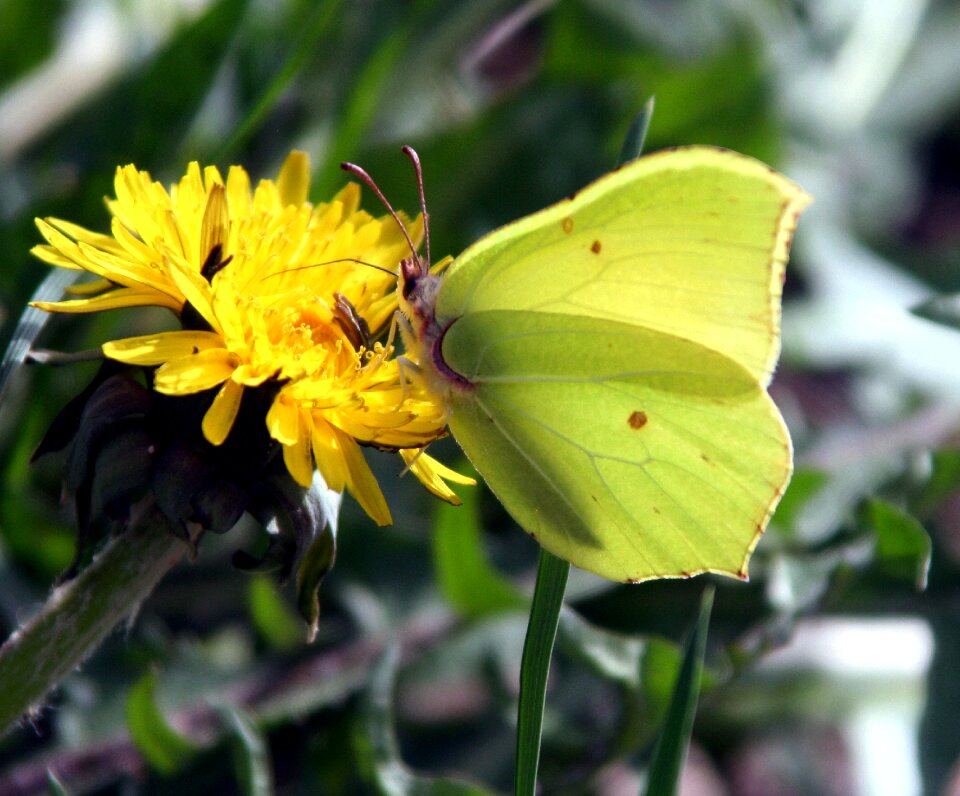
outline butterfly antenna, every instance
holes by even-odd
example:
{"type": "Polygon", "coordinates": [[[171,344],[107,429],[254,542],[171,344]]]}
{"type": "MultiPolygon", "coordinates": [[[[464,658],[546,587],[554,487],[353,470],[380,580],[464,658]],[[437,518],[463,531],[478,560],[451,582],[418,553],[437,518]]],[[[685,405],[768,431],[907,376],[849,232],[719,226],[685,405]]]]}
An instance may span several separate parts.
{"type": "Polygon", "coordinates": [[[432,263],[430,248],[429,214],[426,206],[423,175],[421,162],[417,152],[410,145],[405,145],[400,149],[411,161],[414,167],[418,191],[421,213],[423,218],[425,243],[426,261],[428,268],[432,263]]]}
{"type": "Polygon", "coordinates": [[[406,227],[393,207],[368,173],[361,166],[348,162],[341,162],[341,169],[354,175],[363,181],[375,194],[386,208],[399,227],[408,245],[415,260],[419,260],[419,256],[406,227]]]}
{"type": "Polygon", "coordinates": [[[371,268],[391,275],[395,275],[395,271],[377,264],[365,261],[361,259],[352,257],[344,257],[281,269],[265,276],[261,277],[261,281],[274,277],[290,273],[329,265],[333,265],[341,263],[353,263],[362,266],[371,268]]]}

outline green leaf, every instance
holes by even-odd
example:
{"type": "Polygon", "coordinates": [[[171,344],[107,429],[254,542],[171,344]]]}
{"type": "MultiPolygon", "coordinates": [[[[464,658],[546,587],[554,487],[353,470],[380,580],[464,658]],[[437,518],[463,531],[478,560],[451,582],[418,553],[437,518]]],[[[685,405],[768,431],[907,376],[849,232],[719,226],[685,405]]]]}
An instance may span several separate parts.
{"type": "Polygon", "coordinates": [[[911,308],[911,312],[917,316],[954,329],[960,329],[960,293],[937,296],[911,308]]]}
{"type": "Polygon", "coordinates": [[[650,639],[643,654],[640,668],[641,682],[648,709],[651,714],[651,722],[659,723],[664,720],[678,679],[683,657],[678,644],[662,639],[650,639]]]}
{"type": "Polygon", "coordinates": [[[816,470],[806,469],[797,469],[792,476],[790,483],[777,508],[774,521],[779,528],[789,531],[793,526],[800,512],[809,500],[814,497],[829,480],[829,476],[825,473],[816,470]]]}
{"type": "Polygon", "coordinates": [[[393,690],[398,662],[397,648],[392,646],[387,649],[373,669],[370,686],[361,705],[361,716],[353,734],[353,744],[358,766],[365,777],[382,796],[491,796],[489,791],[475,784],[449,779],[422,777],[412,772],[402,760],[393,728],[393,690]]]}
{"type": "Polygon", "coordinates": [[[182,770],[192,761],[200,746],[171,727],[156,703],[155,696],[157,677],[155,671],[149,671],[130,690],[125,705],[128,731],[135,745],[151,766],[161,774],[170,775],[182,770]]]}
{"type": "Polygon", "coordinates": [[[237,780],[240,786],[240,792],[246,796],[271,796],[274,791],[272,770],[269,747],[264,736],[255,722],[249,715],[234,706],[221,711],[234,751],[234,762],[237,780]]]}
{"type": "Polygon", "coordinates": [[[602,677],[631,689],[637,689],[641,682],[641,666],[646,657],[648,640],[619,634],[591,624],[574,611],[568,610],[561,613],[559,627],[558,642],[568,655],[584,664],[602,677]]]}
{"type": "Polygon", "coordinates": [[[330,525],[324,525],[305,548],[297,564],[296,575],[296,584],[299,610],[308,627],[308,641],[314,641],[318,628],[320,609],[319,591],[323,578],[333,566],[336,546],[334,533],[330,525]]]}
{"type": "Polygon", "coordinates": [[[645,796],[674,796],[683,770],[699,696],[708,628],[714,593],[711,587],[703,593],[698,621],[686,644],[683,659],[664,726],[654,752],[648,781],[644,792],[645,796]]]}
{"type": "Polygon", "coordinates": [[[433,558],[439,586],[444,597],[455,610],[464,616],[474,618],[508,610],[524,608],[528,602],[519,591],[496,571],[490,563],[484,550],[479,508],[480,489],[464,490],[462,506],[453,506],[444,502],[438,503],[435,514],[432,541],[433,558]]]}
{"type": "Polygon", "coordinates": [[[252,622],[257,630],[270,646],[276,649],[288,651],[300,647],[304,641],[304,632],[302,622],[295,615],[282,596],[273,581],[264,576],[256,576],[251,579],[248,589],[247,596],[248,608],[252,622]]]}
{"type": "Polygon", "coordinates": [[[918,520],[891,503],[876,498],[867,502],[865,521],[875,533],[877,540],[876,553],[879,566],[890,575],[911,580],[919,591],[925,589],[929,570],[932,545],[929,535],[918,520]]]}
{"type": "Polygon", "coordinates": [[[515,778],[515,796],[533,796],[536,791],[544,707],[547,681],[570,564],[541,548],[536,583],[521,663],[517,734],[517,756],[515,778]]]}
{"type": "Polygon", "coordinates": [[[918,494],[911,503],[911,509],[918,517],[925,517],[931,512],[938,508],[960,488],[960,450],[952,449],[933,451],[930,457],[931,469],[929,476],[918,494]]]}

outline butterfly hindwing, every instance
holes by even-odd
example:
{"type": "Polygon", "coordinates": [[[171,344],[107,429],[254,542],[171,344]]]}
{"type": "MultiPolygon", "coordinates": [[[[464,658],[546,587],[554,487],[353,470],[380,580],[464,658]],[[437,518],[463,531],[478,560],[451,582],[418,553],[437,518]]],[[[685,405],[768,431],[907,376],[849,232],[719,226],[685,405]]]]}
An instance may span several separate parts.
{"type": "Polygon", "coordinates": [[[451,398],[451,430],[489,485],[520,524],[549,550],[588,570],[615,580],[637,580],[718,571],[740,575],[790,472],[790,441],[776,408],[751,374],[732,360],[682,338],[601,319],[546,313],[492,311],[467,314],[450,328],[445,347],[452,365],[476,385],[473,393],[451,398]]]}

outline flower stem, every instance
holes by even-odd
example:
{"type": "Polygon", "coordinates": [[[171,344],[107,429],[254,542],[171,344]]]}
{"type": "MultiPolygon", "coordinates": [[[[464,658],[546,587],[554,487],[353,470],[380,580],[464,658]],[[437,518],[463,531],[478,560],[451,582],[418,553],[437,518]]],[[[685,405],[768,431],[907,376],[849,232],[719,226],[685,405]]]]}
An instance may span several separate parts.
{"type": "Polygon", "coordinates": [[[113,628],[136,611],[158,582],[181,558],[188,549],[183,541],[172,534],[169,522],[152,503],[140,513],[123,533],[111,540],[88,567],[72,580],[54,589],[39,612],[10,636],[0,649],[0,734],[6,732],[24,714],[39,707],[47,694],[90,655],[113,628]]]}

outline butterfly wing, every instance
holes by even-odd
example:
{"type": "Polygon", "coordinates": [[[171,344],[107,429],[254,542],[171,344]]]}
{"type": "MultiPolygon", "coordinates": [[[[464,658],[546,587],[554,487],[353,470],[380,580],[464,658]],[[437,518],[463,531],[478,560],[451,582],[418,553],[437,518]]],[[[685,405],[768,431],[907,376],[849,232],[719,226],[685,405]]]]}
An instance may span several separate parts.
{"type": "Polygon", "coordinates": [[[791,232],[806,197],[799,188],[761,164],[733,153],[697,147],[647,156],[605,177],[568,200],[490,234],[465,252],[445,280],[436,306],[439,322],[456,318],[443,337],[443,360],[475,385],[473,390],[451,396],[451,430],[488,484],[518,522],[549,550],[584,568],[618,581],[689,575],[711,570],[745,578],[747,561],[790,477],[792,456],[788,431],[765,390],[779,347],[780,288],[791,232]]]}
{"type": "Polygon", "coordinates": [[[795,184],[758,161],[729,151],[702,146],[661,151],[638,159],[605,176],[564,201],[491,233],[463,252],[447,275],[435,311],[440,322],[487,309],[510,309],[580,315],[607,319],[676,335],[708,346],[739,362],[766,385],[779,352],[780,299],[788,250],[797,217],[810,198],[795,184]]]}
{"type": "Polygon", "coordinates": [[[478,385],[473,393],[452,398],[450,428],[481,474],[517,521],[546,548],[580,567],[615,580],[639,580],[716,571],[744,577],[747,560],[789,477],[791,462],[790,440],[776,407],[748,371],[718,353],[682,338],[602,319],[512,311],[470,313],[449,329],[451,347],[456,350],[455,367],[478,385]]]}

